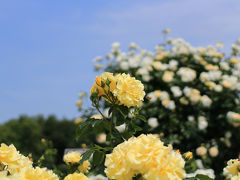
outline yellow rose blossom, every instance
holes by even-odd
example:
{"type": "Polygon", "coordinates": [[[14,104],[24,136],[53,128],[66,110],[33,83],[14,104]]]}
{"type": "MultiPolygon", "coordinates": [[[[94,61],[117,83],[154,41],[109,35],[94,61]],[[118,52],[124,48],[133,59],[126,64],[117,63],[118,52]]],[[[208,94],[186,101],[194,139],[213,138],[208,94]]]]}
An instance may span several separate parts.
{"type": "Polygon", "coordinates": [[[102,119],[103,118],[101,114],[94,114],[96,115],[92,115],[91,118],[96,119],[102,119]]]}
{"type": "MultiPolygon", "coordinates": [[[[77,152],[71,152],[65,155],[64,156],[64,162],[67,164],[71,164],[71,165],[75,164],[79,164],[79,163],[82,158],[81,154],[77,152]]],[[[88,161],[84,161],[78,168],[80,171],[84,173],[88,173],[88,172],[90,168],[90,163],[88,161]]]]}
{"type": "Polygon", "coordinates": [[[154,69],[150,66],[148,66],[147,69],[148,71],[152,71],[154,69]]]}
{"type": "Polygon", "coordinates": [[[155,97],[160,98],[161,96],[161,91],[159,90],[155,90],[154,93],[155,97]]]}
{"type": "Polygon", "coordinates": [[[10,180],[12,178],[8,178],[10,177],[6,175],[8,175],[8,171],[0,171],[0,180],[10,180]]]}
{"type": "Polygon", "coordinates": [[[225,80],[220,83],[226,88],[230,88],[231,85],[229,81],[227,81],[225,80]]]}
{"type": "Polygon", "coordinates": [[[229,62],[233,64],[235,64],[239,63],[239,59],[235,58],[232,58],[232,60],[231,58],[229,62]]]}
{"type": "Polygon", "coordinates": [[[215,157],[218,156],[219,152],[218,148],[215,146],[216,147],[212,147],[209,149],[209,153],[211,157],[215,157]]]}
{"type": "Polygon", "coordinates": [[[179,101],[180,101],[181,104],[188,105],[189,103],[187,99],[185,98],[187,97],[181,97],[179,101]]]}
{"type": "Polygon", "coordinates": [[[183,179],[186,175],[184,168],[185,162],[180,154],[173,151],[171,146],[165,146],[158,138],[153,135],[141,135],[137,137],[138,138],[133,137],[114,148],[113,153],[106,155],[105,165],[106,167],[105,172],[109,179],[124,180],[132,180],[132,177],[137,174],[141,174],[144,178],[149,180],[162,179],[174,179],[178,180],[183,179]]]}
{"type": "Polygon", "coordinates": [[[85,161],[81,164],[83,165],[78,166],[78,170],[82,172],[83,173],[88,173],[90,168],[90,164],[89,161],[85,161]]]}
{"type": "Polygon", "coordinates": [[[79,124],[83,122],[83,119],[81,118],[77,118],[74,120],[74,124],[79,124]]]}
{"type": "Polygon", "coordinates": [[[212,90],[213,90],[216,85],[217,84],[211,81],[208,81],[204,83],[207,87],[208,86],[209,89],[212,90]]]}
{"type": "Polygon", "coordinates": [[[240,180],[240,173],[239,175],[234,176],[230,179],[233,180],[240,180]]]}
{"type": "Polygon", "coordinates": [[[162,105],[165,106],[171,101],[168,99],[166,99],[162,101],[162,105]]]}
{"type": "Polygon", "coordinates": [[[196,154],[200,156],[204,156],[207,152],[207,149],[203,146],[201,146],[196,149],[196,154]]]}
{"type": "Polygon", "coordinates": [[[84,174],[80,173],[72,173],[74,174],[70,174],[65,177],[64,180],[88,180],[88,179],[84,174]]]}
{"type": "Polygon", "coordinates": [[[81,145],[82,148],[86,148],[88,146],[84,143],[82,144],[81,145]]]}
{"type": "Polygon", "coordinates": [[[32,162],[26,157],[22,155],[18,152],[14,146],[14,145],[7,146],[6,144],[2,143],[0,149],[0,163],[6,166],[8,166],[8,169],[10,173],[15,173],[19,172],[21,168],[26,167],[28,167],[32,165],[32,162]]]}
{"type": "Polygon", "coordinates": [[[172,81],[174,76],[174,72],[170,71],[165,71],[162,78],[164,82],[171,82],[172,81]]]}
{"type": "Polygon", "coordinates": [[[200,91],[196,89],[193,89],[190,94],[189,97],[190,101],[194,104],[196,104],[201,98],[200,91]]]}
{"type": "Polygon", "coordinates": [[[64,159],[63,157],[65,163],[68,164],[78,164],[82,158],[81,154],[77,152],[69,152],[71,153],[66,153],[68,154],[64,155],[64,159]]]}
{"type": "Polygon", "coordinates": [[[162,63],[158,61],[154,61],[152,64],[152,65],[156,70],[160,70],[162,65],[162,63]]]}
{"type": "Polygon", "coordinates": [[[205,69],[209,71],[212,70],[219,70],[219,67],[215,65],[209,64],[208,63],[205,67],[205,69]]]}
{"type": "Polygon", "coordinates": [[[237,159],[232,159],[227,162],[227,167],[223,168],[225,169],[223,170],[225,175],[232,175],[230,176],[240,175],[239,169],[238,168],[240,164],[239,160],[237,159]]]}
{"type": "Polygon", "coordinates": [[[111,93],[116,87],[116,81],[114,75],[113,77],[113,73],[105,72],[103,73],[98,77],[98,75],[95,80],[95,84],[92,87],[90,91],[91,95],[93,93],[96,88],[98,91],[98,96],[104,95],[106,90],[107,93],[109,89],[111,93]],[[105,83],[105,87],[103,89],[101,86],[101,82],[107,83],[106,82],[107,80],[111,82],[110,83],[109,88],[105,83]]]}
{"type": "Polygon", "coordinates": [[[120,105],[123,105],[128,107],[135,106],[141,106],[143,99],[145,95],[144,88],[143,84],[138,80],[137,80],[133,77],[132,77],[128,74],[122,73],[124,74],[120,74],[116,75],[116,79],[117,83],[116,87],[113,91],[114,96],[117,97],[117,98],[120,103],[120,105]]]}
{"type": "Polygon", "coordinates": [[[76,106],[81,107],[83,103],[82,100],[80,100],[76,102],[76,106]]]}
{"type": "Polygon", "coordinates": [[[58,176],[55,174],[54,174],[52,170],[47,170],[46,168],[42,168],[36,167],[37,168],[30,167],[27,167],[23,168],[17,176],[18,176],[18,180],[59,180],[58,176]]]}
{"type": "Polygon", "coordinates": [[[163,52],[159,54],[157,54],[156,59],[157,60],[161,60],[168,56],[169,56],[169,52],[163,52]]]}

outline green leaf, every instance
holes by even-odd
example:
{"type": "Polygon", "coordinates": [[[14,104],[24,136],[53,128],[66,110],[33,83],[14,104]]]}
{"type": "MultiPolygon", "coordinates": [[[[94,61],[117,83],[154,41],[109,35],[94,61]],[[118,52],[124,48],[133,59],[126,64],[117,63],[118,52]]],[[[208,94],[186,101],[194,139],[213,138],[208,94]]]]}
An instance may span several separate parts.
{"type": "Polygon", "coordinates": [[[138,132],[136,131],[141,131],[142,129],[142,128],[133,123],[132,124],[132,125],[135,131],[138,132]]]}
{"type": "Polygon", "coordinates": [[[214,180],[206,175],[200,174],[198,174],[194,177],[200,180],[214,180]]]}
{"type": "Polygon", "coordinates": [[[109,121],[105,119],[103,119],[103,123],[105,128],[107,129],[111,129],[109,128],[111,127],[109,121]]]}
{"type": "Polygon", "coordinates": [[[125,119],[127,118],[128,114],[128,108],[124,106],[119,106],[117,109],[125,119]]]}
{"type": "Polygon", "coordinates": [[[110,83],[112,82],[107,79],[106,82],[105,82],[108,87],[109,87],[110,83]]]}
{"type": "Polygon", "coordinates": [[[142,115],[137,115],[136,118],[142,120],[143,122],[147,122],[146,118],[142,115]]]}
{"type": "Polygon", "coordinates": [[[123,124],[124,122],[125,124],[125,118],[123,117],[118,113],[116,113],[117,117],[118,117],[116,122],[116,125],[119,126],[123,124]],[[118,116],[118,115],[119,115],[120,116],[118,116]]]}
{"type": "Polygon", "coordinates": [[[82,163],[90,158],[93,152],[93,150],[90,150],[86,151],[86,152],[82,154],[82,158],[79,164],[81,165],[82,163]]]}
{"type": "Polygon", "coordinates": [[[77,130],[77,134],[76,139],[79,140],[85,133],[90,127],[91,126],[91,122],[88,120],[86,121],[85,121],[79,125],[78,129],[77,130]]]}
{"type": "Polygon", "coordinates": [[[91,119],[91,124],[93,128],[95,128],[102,123],[102,119],[91,119]]]}
{"type": "Polygon", "coordinates": [[[102,80],[101,82],[101,87],[104,88],[105,86],[105,84],[102,80]]]}
{"type": "Polygon", "coordinates": [[[95,151],[93,155],[93,163],[95,166],[99,165],[103,162],[105,154],[104,152],[100,151],[95,151]]]}

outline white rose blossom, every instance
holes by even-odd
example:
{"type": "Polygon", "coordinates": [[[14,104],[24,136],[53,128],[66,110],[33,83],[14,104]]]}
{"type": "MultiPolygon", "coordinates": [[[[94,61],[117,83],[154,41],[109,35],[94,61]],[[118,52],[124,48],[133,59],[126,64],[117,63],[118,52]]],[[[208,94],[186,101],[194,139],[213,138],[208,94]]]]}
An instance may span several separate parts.
{"type": "Polygon", "coordinates": [[[153,128],[159,127],[158,126],[159,124],[157,118],[153,117],[152,117],[148,119],[148,125],[153,128]]]}

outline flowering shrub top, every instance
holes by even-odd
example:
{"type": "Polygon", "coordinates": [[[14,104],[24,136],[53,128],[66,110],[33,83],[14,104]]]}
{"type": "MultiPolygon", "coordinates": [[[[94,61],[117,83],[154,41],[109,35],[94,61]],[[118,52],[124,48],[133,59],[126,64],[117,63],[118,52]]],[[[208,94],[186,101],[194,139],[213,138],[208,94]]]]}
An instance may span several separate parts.
{"type": "Polygon", "coordinates": [[[107,63],[103,62],[101,66],[102,58],[98,57],[95,60],[97,70],[106,65],[105,70],[115,73],[129,73],[143,82],[147,100],[143,105],[141,114],[147,117],[148,123],[139,125],[144,129],[145,133],[155,133],[159,134],[164,142],[172,144],[183,151],[193,150],[205,168],[213,168],[219,175],[224,166],[223,162],[232,157],[237,155],[240,144],[240,137],[237,135],[240,131],[240,103],[239,99],[240,83],[240,40],[233,45],[232,51],[230,56],[226,56],[221,50],[222,44],[217,42],[217,47],[212,46],[202,47],[194,47],[182,39],[176,39],[170,38],[165,42],[155,47],[155,52],[144,50],[134,43],[130,44],[128,52],[123,52],[120,48],[120,43],[113,43],[111,52],[106,57],[107,63]],[[196,151],[198,147],[205,150],[200,152],[196,151]]]}

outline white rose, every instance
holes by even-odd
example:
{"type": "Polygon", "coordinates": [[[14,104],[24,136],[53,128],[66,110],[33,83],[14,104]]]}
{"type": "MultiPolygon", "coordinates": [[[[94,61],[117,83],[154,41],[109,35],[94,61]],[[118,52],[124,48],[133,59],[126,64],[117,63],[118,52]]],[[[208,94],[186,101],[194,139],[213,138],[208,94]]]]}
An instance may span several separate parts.
{"type": "Polygon", "coordinates": [[[218,156],[219,152],[217,147],[213,146],[215,147],[211,147],[209,150],[209,153],[211,157],[215,157],[218,156]]]}
{"type": "Polygon", "coordinates": [[[172,86],[171,88],[172,94],[173,92],[174,97],[180,97],[182,94],[182,92],[178,86],[172,86]]]}
{"type": "Polygon", "coordinates": [[[121,133],[125,131],[126,125],[125,123],[119,126],[114,127],[121,133]]]}
{"type": "Polygon", "coordinates": [[[198,128],[201,130],[203,130],[207,128],[208,124],[208,123],[205,117],[203,116],[199,116],[198,119],[198,128]]]}
{"type": "Polygon", "coordinates": [[[153,117],[152,117],[148,119],[148,125],[153,128],[159,127],[158,126],[159,124],[157,118],[153,117]]]}

